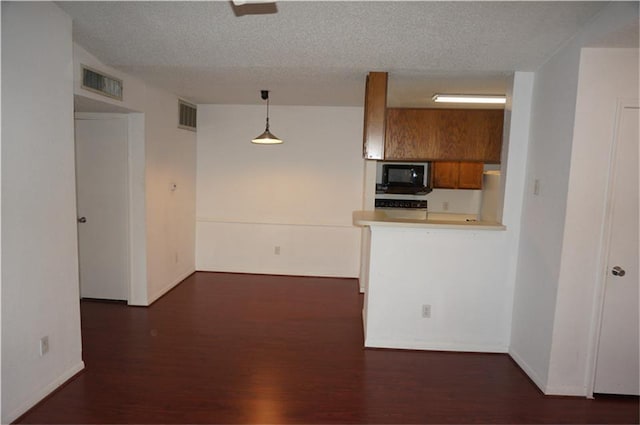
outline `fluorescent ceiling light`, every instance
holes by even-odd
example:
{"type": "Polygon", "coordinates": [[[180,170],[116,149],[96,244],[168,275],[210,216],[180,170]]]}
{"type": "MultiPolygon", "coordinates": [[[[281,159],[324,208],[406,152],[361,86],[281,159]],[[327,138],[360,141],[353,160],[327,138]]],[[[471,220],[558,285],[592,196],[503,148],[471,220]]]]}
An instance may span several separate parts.
{"type": "Polygon", "coordinates": [[[506,97],[501,95],[476,95],[454,94],[435,94],[432,98],[433,102],[444,103],[463,103],[486,104],[505,104],[506,100],[506,97]]]}
{"type": "Polygon", "coordinates": [[[275,3],[275,1],[273,0],[231,0],[235,7],[236,6],[241,6],[249,4],[258,4],[271,3],[275,3]]]}

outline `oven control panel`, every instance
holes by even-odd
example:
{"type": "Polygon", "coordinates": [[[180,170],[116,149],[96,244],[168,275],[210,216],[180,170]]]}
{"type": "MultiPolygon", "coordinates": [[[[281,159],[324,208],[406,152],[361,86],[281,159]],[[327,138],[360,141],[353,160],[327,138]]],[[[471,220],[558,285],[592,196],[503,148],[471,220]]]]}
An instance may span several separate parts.
{"type": "Polygon", "coordinates": [[[377,198],[375,201],[375,208],[396,208],[419,209],[427,209],[427,200],[414,200],[398,199],[394,199],[377,198]]]}

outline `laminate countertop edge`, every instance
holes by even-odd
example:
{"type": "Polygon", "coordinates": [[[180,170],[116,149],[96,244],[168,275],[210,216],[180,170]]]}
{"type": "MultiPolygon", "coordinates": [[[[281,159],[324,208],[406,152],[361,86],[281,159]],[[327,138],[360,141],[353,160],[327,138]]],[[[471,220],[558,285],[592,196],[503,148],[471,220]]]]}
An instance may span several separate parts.
{"type": "Polygon", "coordinates": [[[497,222],[477,221],[444,220],[440,219],[418,219],[396,218],[390,217],[382,211],[363,210],[363,211],[353,211],[353,224],[357,226],[372,226],[401,227],[435,229],[479,230],[500,231],[506,230],[506,226],[497,222]]]}

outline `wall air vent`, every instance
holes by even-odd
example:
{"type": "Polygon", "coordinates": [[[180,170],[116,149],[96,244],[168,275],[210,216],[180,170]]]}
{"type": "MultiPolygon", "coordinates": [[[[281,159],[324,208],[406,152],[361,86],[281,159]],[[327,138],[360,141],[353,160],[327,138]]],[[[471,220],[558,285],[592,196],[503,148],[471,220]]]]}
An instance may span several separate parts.
{"type": "Polygon", "coordinates": [[[182,100],[179,100],[179,116],[178,127],[187,130],[196,131],[197,123],[196,121],[197,117],[197,106],[186,102],[182,100]]]}
{"type": "Polygon", "coordinates": [[[114,99],[121,100],[123,99],[123,84],[122,80],[112,77],[81,64],[82,72],[82,88],[114,99]]]}

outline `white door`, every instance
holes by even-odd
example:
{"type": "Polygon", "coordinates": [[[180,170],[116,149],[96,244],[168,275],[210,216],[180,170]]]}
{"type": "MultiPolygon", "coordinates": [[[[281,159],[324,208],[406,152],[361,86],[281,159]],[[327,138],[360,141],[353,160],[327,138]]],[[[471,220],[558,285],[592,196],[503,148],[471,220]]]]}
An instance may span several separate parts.
{"type": "Polygon", "coordinates": [[[639,150],[639,109],[635,106],[621,109],[617,130],[611,198],[610,235],[607,276],[605,282],[605,291],[603,312],[597,357],[594,393],[623,394],[638,395],[640,383],[639,356],[639,240],[639,179],[638,168],[639,150]]]}
{"type": "Polygon", "coordinates": [[[89,298],[120,300],[128,300],[129,285],[128,256],[128,126],[126,118],[75,119],[75,128],[78,229],[80,284],[80,297],[89,298]]]}

